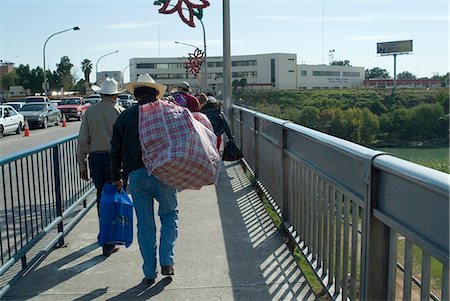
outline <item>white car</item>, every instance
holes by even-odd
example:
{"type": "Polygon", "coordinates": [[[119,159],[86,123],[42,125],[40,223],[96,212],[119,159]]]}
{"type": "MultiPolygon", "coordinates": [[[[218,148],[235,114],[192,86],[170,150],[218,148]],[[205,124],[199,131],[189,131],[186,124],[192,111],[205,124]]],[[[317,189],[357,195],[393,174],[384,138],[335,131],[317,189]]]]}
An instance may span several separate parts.
{"type": "Polygon", "coordinates": [[[16,111],[14,108],[8,105],[0,105],[0,139],[4,134],[14,132],[19,135],[24,125],[24,116],[16,111]]]}

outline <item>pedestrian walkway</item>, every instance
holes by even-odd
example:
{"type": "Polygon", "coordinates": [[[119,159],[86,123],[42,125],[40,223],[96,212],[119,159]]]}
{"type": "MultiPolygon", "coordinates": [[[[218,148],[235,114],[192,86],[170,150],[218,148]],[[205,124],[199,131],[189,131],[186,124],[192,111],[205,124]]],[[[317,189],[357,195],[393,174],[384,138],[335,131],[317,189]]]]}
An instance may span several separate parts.
{"type": "Polygon", "coordinates": [[[122,247],[119,252],[105,259],[102,255],[96,240],[98,225],[96,209],[91,210],[87,215],[66,238],[67,247],[54,250],[36,267],[11,288],[3,300],[147,300],[237,300],[315,300],[315,296],[265,210],[257,195],[238,163],[226,165],[221,172],[218,185],[205,187],[198,191],[184,191],[179,194],[179,235],[175,251],[175,277],[166,277],[158,276],[154,285],[149,288],[142,282],[143,276],[141,268],[142,261],[136,238],[128,249],[122,247]]]}

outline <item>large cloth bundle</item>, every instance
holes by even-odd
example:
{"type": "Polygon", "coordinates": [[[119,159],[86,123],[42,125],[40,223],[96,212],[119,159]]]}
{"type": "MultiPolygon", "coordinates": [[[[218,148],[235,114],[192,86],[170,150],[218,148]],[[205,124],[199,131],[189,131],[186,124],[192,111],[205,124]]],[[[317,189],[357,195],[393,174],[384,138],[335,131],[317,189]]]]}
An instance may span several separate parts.
{"type": "Polygon", "coordinates": [[[159,100],[139,107],[139,134],[142,152],[142,158],[148,172],[154,175],[163,183],[179,190],[192,189],[199,189],[203,186],[212,184],[216,182],[220,164],[220,156],[215,148],[216,138],[215,134],[194,118],[189,110],[167,101],[159,100]]]}
{"type": "Polygon", "coordinates": [[[133,239],[133,204],[124,190],[117,191],[117,187],[111,184],[105,184],[102,193],[100,201],[100,231],[98,237],[98,241],[101,246],[105,245],[107,243],[124,245],[128,248],[131,244],[133,239]]]}

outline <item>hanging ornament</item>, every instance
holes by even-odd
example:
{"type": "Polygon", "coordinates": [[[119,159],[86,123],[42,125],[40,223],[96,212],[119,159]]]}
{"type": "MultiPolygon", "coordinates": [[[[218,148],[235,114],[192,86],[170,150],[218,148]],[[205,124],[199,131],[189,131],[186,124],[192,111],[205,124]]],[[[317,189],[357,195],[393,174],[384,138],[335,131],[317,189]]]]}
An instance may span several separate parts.
{"type": "Polygon", "coordinates": [[[195,27],[194,16],[201,20],[203,14],[202,10],[210,5],[209,1],[205,0],[198,0],[194,1],[184,0],[164,0],[166,1],[161,1],[164,5],[159,9],[159,13],[166,14],[171,14],[177,12],[184,23],[185,23],[191,27],[195,27]],[[176,2],[176,4],[172,3],[176,2]],[[193,2],[199,3],[197,4],[193,2]]]}

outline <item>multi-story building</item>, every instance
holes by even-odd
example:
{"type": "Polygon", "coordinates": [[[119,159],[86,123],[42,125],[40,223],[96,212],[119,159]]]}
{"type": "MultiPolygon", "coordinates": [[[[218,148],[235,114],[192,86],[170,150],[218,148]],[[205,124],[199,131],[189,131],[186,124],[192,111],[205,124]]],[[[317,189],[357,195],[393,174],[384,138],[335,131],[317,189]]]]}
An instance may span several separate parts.
{"type": "MultiPolygon", "coordinates": [[[[364,67],[317,65],[297,65],[297,54],[281,53],[273,53],[269,54],[245,55],[231,56],[231,71],[232,81],[246,79],[245,89],[259,90],[264,89],[280,89],[349,88],[362,86],[364,78],[364,67]]],[[[200,78],[203,74],[203,68],[197,79],[187,72],[185,66],[186,58],[131,58],[130,63],[130,81],[135,81],[139,74],[148,73],[158,82],[166,85],[170,88],[182,81],[187,81],[192,86],[201,89],[205,81],[200,78]]],[[[222,90],[223,84],[223,57],[207,57],[207,64],[208,77],[207,81],[207,91],[217,92],[222,90]]]]}
{"type": "Polygon", "coordinates": [[[97,80],[96,84],[99,86],[101,86],[101,85],[106,78],[114,78],[118,83],[122,85],[123,83],[123,76],[121,71],[103,71],[97,73],[97,80]]]}

